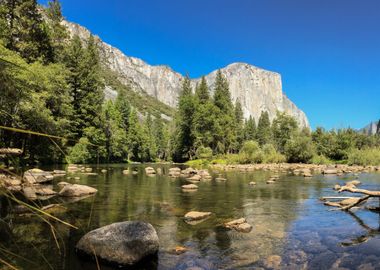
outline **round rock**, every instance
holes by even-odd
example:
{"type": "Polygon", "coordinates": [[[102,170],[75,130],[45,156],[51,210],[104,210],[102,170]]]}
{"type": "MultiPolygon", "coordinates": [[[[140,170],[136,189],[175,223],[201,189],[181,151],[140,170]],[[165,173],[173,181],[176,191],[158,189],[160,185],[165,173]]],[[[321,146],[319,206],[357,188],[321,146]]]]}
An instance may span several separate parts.
{"type": "Polygon", "coordinates": [[[148,223],[140,221],[128,221],[124,222],[114,223],[89,232],[81,238],[76,247],[79,252],[91,256],[95,253],[97,257],[107,262],[122,265],[133,265],[150,255],[154,255],[159,250],[159,240],[156,232],[153,226],[148,223]]]}

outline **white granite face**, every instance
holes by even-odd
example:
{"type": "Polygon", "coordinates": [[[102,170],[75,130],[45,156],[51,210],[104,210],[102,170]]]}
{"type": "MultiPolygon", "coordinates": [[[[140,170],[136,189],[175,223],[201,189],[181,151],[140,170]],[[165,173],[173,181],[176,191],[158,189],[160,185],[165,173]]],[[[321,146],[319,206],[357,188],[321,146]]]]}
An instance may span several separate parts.
{"type": "MultiPolygon", "coordinates": [[[[309,127],[308,120],[304,112],[297,108],[295,104],[286,97],[282,90],[282,84],[280,74],[255,67],[251,65],[243,63],[233,63],[220,70],[226,77],[229,83],[230,90],[233,101],[239,99],[242,104],[245,118],[248,118],[251,114],[257,121],[262,111],[268,111],[270,119],[274,118],[277,111],[284,112],[294,117],[298,122],[301,127],[309,127]]],[[[127,56],[118,49],[104,42],[97,37],[102,63],[108,68],[118,74],[119,80],[123,83],[131,85],[135,91],[141,91],[172,107],[176,106],[179,93],[184,76],[174,71],[170,67],[164,66],[152,66],[137,58],[127,56]]],[[[82,39],[87,39],[91,33],[87,29],[77,24],[64,21],[64,25],[68,28],[71,35],[77,35],[82,39]]],[[[212,91],[217,71],[213,71],[205,77],[212,91]]],[[[193,79],[192,83],[194,87],[200,79],[193,79]]]]}

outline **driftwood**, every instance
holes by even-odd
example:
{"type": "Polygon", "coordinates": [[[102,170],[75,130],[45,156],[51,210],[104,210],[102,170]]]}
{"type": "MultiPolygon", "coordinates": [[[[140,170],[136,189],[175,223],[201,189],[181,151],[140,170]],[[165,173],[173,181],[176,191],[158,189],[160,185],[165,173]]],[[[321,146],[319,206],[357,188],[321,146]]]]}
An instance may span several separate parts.
{"type": "MultiPolygon", "coordinates": [[[[347,191],[348,192],[362,194],[366,196],[358,197],[341,197],[343,200],[337,202],[325,201],[324,204],[328,206],[332,206],[337,207],[341,210],[345,210],[346,211],[350,209],[363,203],[372,197],[379,197],[380,199],[380,191],[372,191],[364,189],[361,189],[357,188],[357,185],[360,185],[360,181],[355,180],[353,181],[347,182],[343,187],[342,185],[338,191],[339,193],[347,191]]],[[[329,198],[332,199],[339,199],[339,197],[326,197],[325,199],[329,198]]]]}
{"type": "Polygon", "coordinates": [[[21,149],[15,148],[0,148],[0,155],[21,155],[23,151],[21,149]]]}

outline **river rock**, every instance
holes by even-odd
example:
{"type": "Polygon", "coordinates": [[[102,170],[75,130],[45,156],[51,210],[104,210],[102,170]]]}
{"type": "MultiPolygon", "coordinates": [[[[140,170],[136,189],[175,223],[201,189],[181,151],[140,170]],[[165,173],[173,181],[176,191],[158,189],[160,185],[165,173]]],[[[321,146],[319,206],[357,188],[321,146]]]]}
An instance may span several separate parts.
{"type": "Polygon", "coordinates": [[[50,188],[41,186],[39,187],[35,187],[35,192],[37,195],[44,196],[48,196],[57,194],[57,192],[56,192],[50,188]]]}
{"type": "Polygon", "coordinates": [[[269,180],[265,182],[268,184],[274,184],[276,182],[273,180],[269,180]]]}
{"type": "Polygon", "coordinates": [[[37,196],[34,188],[28,186],[24,186],[22,190],[25,197],[31,200],[33,200],[37,199],[37,196]]]}
{"type": "Polygon", "coordinates": [[[256,184],[256,182],[253,182],[253,181],[248,184],[251,186],[257,185],[256,184]]]}
{"type": "Polygon", "coordinates": [[[127,169],[125,170],[123,170],[123,174],[126,175],[127,175],[131,172],[127,169]]]}
{"type": "Polygon", "coordinates": [[[59,193],[60,196],[69,197],[79,197],[81,196],[93,194],[97,192],[97,189],[84,185],[74,184],[72,185],[65,185],[59,193]]]}
{"type": "Polygon", "coordinates": [[[241,219],[234,220],[224,224],[226,228],[234,229],[239,232],[242,232],[247,233],[251,231],[252,230],[252,226],[251,225],[247,223],[245,218],[239,218],[241,219]]]}
{"type": "Polygon", "coordinates": [[[191,177],[187,178],[188,181],[193,182],[199,182],[200,181],[202,177],[199,175],[194,175],[191,177]]]}
{"type": "Polygon", "coordinates": [[[278,255],[272,255],[268,257],[267,257],[265,261],[264,260],[264,265],[266,268],[275,269],[280,269],[280,265],[282,261],[282,258],[278,255]]]}
{"type": "Polygon", "coordinates": [[[324,174],[337,174],[338,172],[338,170],[334,168],[328,168],[330,169],[325,169],[321,172],[324,174]]]}
{"type": "Polygon", "coordinates": [[[182,189],[193,190],[199,189],[198,188],[198,186],[194,184],[190,184],[186,185],[182,185],[182,189]]]}
{"type": "Polygon", "coordinates": [[[169,170],[169,174],[168,172],[169,177],[173,177],[175,178],[180,176],[181,174],[181,169],[177,167],[173,167],[175,168],[170,168],[169,170]]]}
{"type": "Polygon", "coordinates": [[[159,240],[156,232],[154,228],[151,224],[140,221],[127,221],[110,224],[92,231],[83,236],[77,244],[76,247],[79,252],[91,256],[95,253],[97,257],[108,262],[126,266],[136,264],[145,257],[156,254],[159,248],[159,240]]]}
{"type": "Polygon", "coordinates": [[[30,184],[43,183],[52,181],[54,177],[53,176],[50,172],[46,172],[42,170],[38,169],[31,169],[24,172],[24,174],[23,179],[26,184],[30,184]]]}
{"type": "Polygon", "coordinates": [[[154,168],[150,167],[146,167],[145,170],[146,174],[149,174],[147,175],[152,174],[156,174],[156,170],[155,172],[154,168]]]}
{"type": "Polygon", "coordinates": [[[62,170],[53,170],[53,174],[56,175],[66,175],[66,171],[62,170]]]}
{"type": "Polygon", "coordinates": [[[203,220],[209,217],[213,213],[209,212],[203,212],[195,211],[191,211],[184,215],[185,220],[190,222],[192,221],[196,221],[203,220]]]}

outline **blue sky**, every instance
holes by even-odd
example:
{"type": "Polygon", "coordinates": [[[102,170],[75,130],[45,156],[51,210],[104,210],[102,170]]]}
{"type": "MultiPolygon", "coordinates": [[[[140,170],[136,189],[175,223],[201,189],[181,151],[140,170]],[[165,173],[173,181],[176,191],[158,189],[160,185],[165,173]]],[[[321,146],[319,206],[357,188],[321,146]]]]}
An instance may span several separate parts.
{"type": "Polygon", "coordinates": [[[94,0],[61,0],[65,17],[88,28],[108,43],[121,49],[125,54],[141,58],[150,64],[165,64],[171,66],[175,71],[197,77],[237,61],[244,62],[270,70],[278,72],[282,75],[284,92],[299,107],[305,111],[313,128],[320,125],[328,129],[349,126],[359,128],[380,117],[380,0],[374,0],[159,0],[110,0],[106,1],[94,0]]]}

